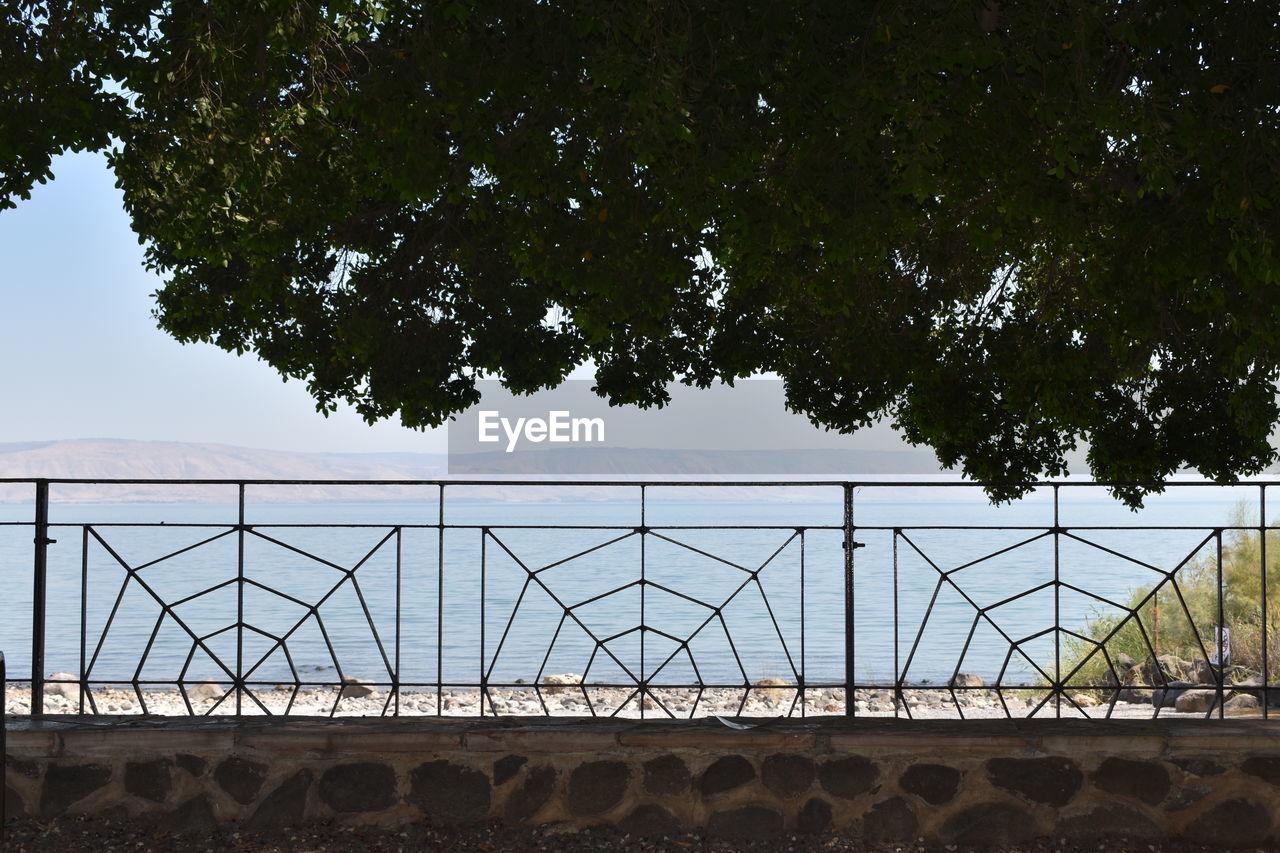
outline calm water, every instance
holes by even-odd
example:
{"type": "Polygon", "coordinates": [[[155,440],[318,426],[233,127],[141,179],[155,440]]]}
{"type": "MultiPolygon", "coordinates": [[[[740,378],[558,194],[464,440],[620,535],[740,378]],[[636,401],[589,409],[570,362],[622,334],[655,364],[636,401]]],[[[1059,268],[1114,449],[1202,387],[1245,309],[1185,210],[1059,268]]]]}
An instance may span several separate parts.
{"type": "MultiPolygon", "coordinates": [[[[840,530],[840,489],[816,489],[787,499],[716,500],[717,492],[653,488],[643,521],[654,533],[640,537],[637,500],[449,501],[443,542],[434,526],[440,510],[436,500],[289,505],[249,502],[244,546],[244,600],[236,594],[240,544],[234,504],[54,504],[49,576],[46,671],[81,671],[81,620],[88,628],[83,654],[94,680],[159,680],[216,678],[224,673],[192,636],[234,670],[238,614],[243,605],[243,661],[255,681],[288,680],[293,666],[303,680],[331,681],[337,673],[386,682],[398,666],[402,682],[475,683],[483,670],[497,683],[586,669],[589,681],[627,681],[627,671],[667,683],[735,683],[769,677],[836,683],[844,678],[845,594],[840,530]],[[699,525],[743,525],[750,529],[700,530],[699,525]],[[309,529],[298,524],[350,525],[309,529]]],[[[855,569],[855,670],[859,680],[945,681],[956,667],[994,680],[1011,644],[1053,626],[1056,606],[1063,626],[1077,629],[1107,606],[1076,591],[1046,589],[996,607],[997,603],[1055,578],[1115,601],[1158,576],[1152,569],[1064,536],[1042,536],[1054,517],[1047,491],[1011,506],[991,508],[975,489],[867,488],[855,497],[858,548],[855,569]],[[924,621],[941,573],[993,555],[950,574],[924,621]],[[1002,524],[995,530],[937,529],[1002,524]],[[966,649],[977,607],[984,609],[966,649]]],[[[1257,487],[1176,490],[1134,515],[1096,489],[1063,489],[1059,522],[1082,538],[1165,570],[1191,557],[1213,526],[1228,524],[1237,506],[1256,516],[1257,487]],[[1143,526],[1200,526],[1182,531],[1136,529],[1143,526]],[[1131,530],[1084,530],[1114,524],[1131,530]]],[[[13,677],[28,677],[31,615],[31,528],[0,525],[0,561],[5,601],[0,640],[13,677]]],[[[1019,645],[1029,660],[1051,667],[1054,639],[1049,635],[1019,645]]],[[[0,521],[29,521],[31,506],[3,505],[0,521]]],[[[1029,661],[1015,654],[1009,672],[1032,678],[1029,661]]]]}

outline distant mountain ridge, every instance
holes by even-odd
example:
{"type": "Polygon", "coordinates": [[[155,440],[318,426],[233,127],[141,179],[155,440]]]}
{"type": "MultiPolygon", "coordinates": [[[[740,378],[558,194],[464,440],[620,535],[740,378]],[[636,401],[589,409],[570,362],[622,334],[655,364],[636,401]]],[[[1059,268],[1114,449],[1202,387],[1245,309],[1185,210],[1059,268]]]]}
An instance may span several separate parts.
{"type": "Polygon", "coordinates": [[[571,449],[523,450],[513,453],[495,452],[454,454],[448,463],[453,475],[558,476],[595,475],[621,478],[642,476],[750,479],[759,476],[797,478],[885,475],[911,476],[940,474],[941,468],[932,452],[914,449],[893,450],[831,449],[729,450],[615,448],[580,447],[571,449]]]}
{"type": "MultiPolygon", "coordinates": [[[[440,453],[315,453],[255,449],[222,444],[112,439],[65,440],[0,443],[0,478],[211,480],[448,480],[448,457],[440,453]]],[[[622,450],[611,451],[622,463],[602,476],[582,475],[572,463],[574,455],[556,451],[561,463],[541,469],[552,474],[540,474],[514,467],[506,476],[486,477],[455,473],[453,479],[493,479],[494,486],[456,487],[451,495],[509,500],[554,500],[564,489],[504,486],[503,479],[700,479],[734,479],[734,470],[767,470],[764,480],[794,472],[791,479],[819,479],[894,474],[914,476],[941,473],[928,451],[779,451],[769,454],[777,463],[776,469],[761,469],[757,452],[622,450]],[[734,468],[747,457],[752,457],[752,467],[734,468]]],[[[123,485],[91,483],[55,485],[55,500],[73,502],[121,501],[228,502],[236,499],[234,486],[176,485],[123,485]]],[[[423,487],[326,485],[252,486],[254,501],[291,502],[422,499],[423,487]]],[[[0,484],[0,502],[30,502],[34,491],[29,484],[0,484]]],[[[577,489],[604,499],[616,495],[616,489],[603,486],[577,489]]],[[[715,488],[715,494],[727,498],[748,496],[750,489],[715,488]]],[[[793,499],[771,488],[774,499],[793,499]]],[[[753,479],[756,475],[741,475],[735,479],[753,479]]]]}
{"type": "MultiPolygon", "coordinates": [[[[111,439],[79,439],[73,440],[0,444],[0,478],[99,479],[122,479],[395,480],[439,478],[446,469],[445,454],[385,453],[310,453],[254,449],[221,444],[111,439]]],[[[59,485],[57,496],[64,500],[150,500],[201,501],[210,499],[207,486],[138,486],[120,487],[92,484],[59,485]]],[[[342,487],[291,487],[289,499],[302,501],[334,499],[342,487]]],[[[0,501],[30,500],[30,486],[0,485],[0,501]]]]}
{"type": "Polygon", "coordinates": [[[0,454],[39,449],[50,445],[56,443],[55,441],[38,441],[36,442],[10,442],[8,443],[0,442],[0,454]]]}
{"type": "Polygon", "coordinates": [[[70,440],[0,444],[0,477],[201,479],[208,478],[307,479],[412,479],[437,477],[445,471],[445,454],[389,453],[314,453],[257,449],[222,444],[114,439],[78,439],[70,440]]]}

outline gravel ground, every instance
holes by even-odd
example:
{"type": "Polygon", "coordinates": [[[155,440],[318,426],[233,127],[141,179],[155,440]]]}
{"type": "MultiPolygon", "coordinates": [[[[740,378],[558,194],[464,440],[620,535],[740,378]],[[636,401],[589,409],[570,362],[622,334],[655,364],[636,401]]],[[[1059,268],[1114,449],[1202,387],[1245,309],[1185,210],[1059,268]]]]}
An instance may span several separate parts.
{"type": "MultiPolygon", "coordinates": [[[[845,690],[814,688],[807,692],[803,709],[797,700],[795,687],[757,686],[750,690],[743,705],[743,689],[713,689],[653,688],[662,704],[646,699],[646,717],[761,716],[843,716],[845,690]]],[[[1043,717],[1055,715],[1053,706],[1039,707],[1042,692],[1009,690],[1002,704],[996,691],[984,689],[958,691],[954,700],[946,689],[908,689],[903,692],[906,708],[896,708],[891,690],[858,689],[854,705],[858,716],[877,717],[911,716],[922,719],[960,719],[959,701],[965,718],[1043,717]]],[[[629,690],[588,686],[593,705],[584,700],[581,687],[543,686],[541,696],[531,688],[491,690],[483,713],[507,716],[608,716],[625,703],[617,715],[626,718],[640,718],[639,701],[629,690]]],[[[254,694],[272,714],[289,713],[296,716],[376,716],[391,712],[387,694],[374,690],[365,695],[339,698],[336,689],[294,691],[279,688],[254,690],[254,694]]],[[[222,699],[225,687],[200,684],[192,688],[191,710],[175,689],[145,692],[145,713],[167,716],[186,716],[191,712],[221,716],[235,714],[234,700],[222,699]]],[[[478,691],[447,689],[439,699],[432,693],[401,692],[400,716],[436,716],[466,717],[482,715],[478,691]]],[[[1154,711],[1150,703],[1117,702],[1113,708],[1077,694],[1078,707],[1063,701],[1062,716],[1100,718],[1150,718],[1154,711]]],[[[98,686],[92,690],[98,714],[144,714],[143,701],[130,689],[98,686]]],[[[48,714],[71,714],[79,711],[80,694],[77,686],[51,682],[44,706],[48,714]]],[[[30,689],[10,688],[5,712],[15,716],[29,713],[30,689]]],[[[242,703],[245,716],[257,716],[264,710],[248,698],[242,703]]],[[[1185,716],[1166,707],[1160,717],[1185,716]]],[[[1202,710],[1189,716],[1204,716],[1202,710]]],[[[86,701],[86,713],[93,712],[86,701]]]]}
{"type": "MultiPolygon", "coordinates": [[[[367,851],[476,851],[483,853],[577,853],[581,851],[635,851],[639,853],[668,853],[752,851],[763,853],[863,853],[951,853],[958,848],[915,845],[866,845],[852,837],[836,835],[790,835],[759,841],[709,840],[693,834],[657,839],[641,839],[606,829],[566,832],[553,828],[511,829],[488,826],[442,829],[418,825],[394,829],[317,824],[298,829],[257,834],[239,832],[230,827],[196,835],[171,835],[137,822],[114,822],[99,818],[68,818],[45,824],[30,820],[11,822],[5,837],[5,850],[14,853],[77,853],[81,851],[170,851],[174,853],[210,853],[235,850],[268,853],[360,853],[367,851]]],[[[1115,839],[1098,844],[1064,844],[1059,840],[1047,839],[1023,845],[985,849],[1018,853],[1205,853],[1219,849],[1173,842],[1156,844],[1115,839]]]]}

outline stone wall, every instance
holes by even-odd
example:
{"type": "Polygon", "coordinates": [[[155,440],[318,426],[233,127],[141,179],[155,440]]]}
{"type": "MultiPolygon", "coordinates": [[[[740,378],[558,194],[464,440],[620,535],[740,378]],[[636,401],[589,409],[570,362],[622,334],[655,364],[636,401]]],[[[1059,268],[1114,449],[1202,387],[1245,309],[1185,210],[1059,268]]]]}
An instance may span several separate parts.
{"type": "Polygon", "coordinates": [[[135,717],[105,725],[72,720],[10,725],[4,790],[8,813],[51,817],[65,812],[140,816],[173,829],[197,829],[232,820],[260,829],[310,820],[388,824],[426,820],[440,825],[491,820],[519,824],[615,825],[628,832],[659,835],[687,828],[725,836],[757,836],[784,832],[848,831],[875,842],[915,839],[957,845],[1015,843],[1043,835],[1073,839],[1123,835],[1139,839],[1178,837],[1224,847],[1257,846],[1280,837],[1280,726],[1259,720],[1182,723],[1059,721],[783,721],[749,730],[732,730],[713,720],[680,723],[542,720],[293,720],[279,723],[184,720],[140,721],[135,717]]]}

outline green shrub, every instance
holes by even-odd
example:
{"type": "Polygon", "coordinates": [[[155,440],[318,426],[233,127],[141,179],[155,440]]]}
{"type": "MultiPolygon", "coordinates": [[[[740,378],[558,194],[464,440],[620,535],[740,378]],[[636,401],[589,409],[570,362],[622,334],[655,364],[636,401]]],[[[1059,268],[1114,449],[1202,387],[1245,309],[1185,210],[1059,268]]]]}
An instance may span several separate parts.
{"type": "MultiPolygon", "coordinates": [[[[1166,653],[1189,661],[1213,659],[1214,628],[1219,624],[1219,576],[1215,541],[1210,540],[1194,558],[1168,579],[1133,590],[1125,604],[1138,612],[1136,620],[1119,613],[1098,611],[1086,621],[1083,634],[1102,644],[1114,662],[1121,653],[1141,664],[1166,653]]],[[[1250,518],[1248,509],[1242,505],[1233,512],[1227,527],[1255,526],[1254,530],[1224,529],[1222,536],[1222,622],[1230,631],[1230,658],[1235,676],[1261,673],[1263,662],[1263,585],[1260,541],[1256,518],[1250,518]]],[[[1266,531],[1266,581],[1267,621],[1271,639],[1268,646],[1268,684],[1280,674],[1280,569],[1280,531],[1266,531]]],[[[1062,672],[1070,686],[1103,685],[1109,683],[1106,659],[1095,644],[1069,637],[1064,644],[1062,672]]],[[[1127,673],[1117,672],[1122,681],[1127,673]]]]}

